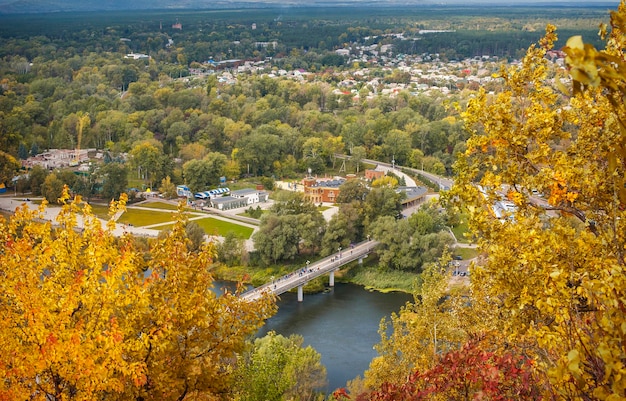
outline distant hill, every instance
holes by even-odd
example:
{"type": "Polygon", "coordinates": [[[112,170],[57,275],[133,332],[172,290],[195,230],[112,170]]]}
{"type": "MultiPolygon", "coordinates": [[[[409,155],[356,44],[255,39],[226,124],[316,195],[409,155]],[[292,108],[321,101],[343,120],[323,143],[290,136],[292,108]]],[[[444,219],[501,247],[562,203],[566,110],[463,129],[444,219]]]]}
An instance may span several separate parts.
{"type": "Polygon", "coordinates": [[[554,5],[563,6],[598,6],[614,8],[618,6],[619,1],[587,0],[479,0],[341,0],[334,1],[330,0],[249,0],[243,1],[229,0],[92,0],[0,0],[0,14],[31,13],[47,13],[66,12],[105,11],[179,9],[199,9],[244,8],[282,6],[294,7],[364,5],[372,6],[431,5],[492,5],[509,6],[513,5],[540,6],[554,5]]]}

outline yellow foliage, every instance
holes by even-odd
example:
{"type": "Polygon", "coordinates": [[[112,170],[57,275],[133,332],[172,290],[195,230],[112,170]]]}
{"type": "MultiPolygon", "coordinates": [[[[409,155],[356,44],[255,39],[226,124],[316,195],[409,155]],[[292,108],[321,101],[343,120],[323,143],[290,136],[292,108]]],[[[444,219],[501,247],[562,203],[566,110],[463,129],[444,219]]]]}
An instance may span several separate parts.
{"type": "Polygon", "coordinates": [[[507,88],[495,96],[481,92],[471,100],[463,116],[471,134],[466,151],[457,161],[458,179],[448,196],[459,207],[466,207],[471,215],[470,224],[486,261],[472,270],[472,287],[497,303],[503,334],[509,341],[527,344],[527,353],[535,359],[537,371],[544,376],[546,395],[560,399],[624,399],[626,395],[626,377],[624,345],[626,340],[626,279],[623,273],[626,265],[626,108],[622,99],[626,92],[626,64],[624,60],[626,6],[623,0],[617,12],[612,13],[612,29],[604,50],[597,50],[577,37],[570,38],[565,49],[572,83],[571,94],[551,85],[549,77],[566,75],[544,57],[556,39],[554,27],[548,26],[540,47],[530,47],[522,65],[503,69],[500,74],[507,88]],[[501,221],[485,212],[506,195],[518,206],[513,220],[501,221]],[[543,193],[547,201],[537,201],[532,194],[533,189],[543,193]]]}
{"type": "MultiPolygon", "coordinates": [[[[247,303],[230,294],[218,298],[211,290],[212,278],[209,270],[214,251],[211,244],[197,254],[187,251],[182,214],[171,235],[154,245],[148,254],[138,251],[131,236],[116,238],[112,235],[113,222],[104,227],[79,198],[70,201],[66,190],[62,198],[63,205],[55,224],[37,222],[46,207],[45,201],[36,213],[20,206],[9,221],[0,221],[0,351],[2,357],[0,364],[0,399],[117,399],[124,400],[141,396],[147,399],[177,399],[185,393],[200,398],[226,391],[229,387],[229,372],[233,357],[243,346],[245,337],[254,332],[275,309],[270,299],[265,299],[258,303],[247,303]],[[83,228],[77,226],[77,211],[82,209],[83,228]]],[[[112,214],[124,207],[125,197],[111,205],[112,214]]]]}

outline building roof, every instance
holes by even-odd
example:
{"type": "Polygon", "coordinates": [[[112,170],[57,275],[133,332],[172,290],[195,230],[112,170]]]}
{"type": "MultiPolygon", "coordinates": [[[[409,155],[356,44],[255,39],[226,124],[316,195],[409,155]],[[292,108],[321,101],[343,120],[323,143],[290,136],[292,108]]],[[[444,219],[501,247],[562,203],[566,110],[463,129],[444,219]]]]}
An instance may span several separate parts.
{"type": "Polygon", "coordinates": [[[242,189],[234,191],[231,191],[231,195],[234,196],[245,196],[255,194],[259,192],[259,191],[254,189],[246,188],[247,189],[242,189]]]}
{"type": "Polygon", "coordinates": [[[313,185],[312,183],[311,187],[320,187],[333,188],[337,188],[341,185],[347,180],[344,179],[332,179],[334,180],[330,180],[316,181],[313,185]]]}
{"type": "Polygon", "coordinates": [[[217,204],[218,204],[222,203],[223,204],[235,201],[241,201],[241,199],[230,196],[223,196],[225,197],[220,197],[212,199],[211,202],[217,204]]]}
{"type": "Polygon", "coordinates": [[[428,192],[428,188],[420,186],[416,186],[418,187],[398,187],[395,192],[402,192],[406,193],[407,199],[406,197],[406,201],[408,201],[419,198],[423,196],[428,192]]]}

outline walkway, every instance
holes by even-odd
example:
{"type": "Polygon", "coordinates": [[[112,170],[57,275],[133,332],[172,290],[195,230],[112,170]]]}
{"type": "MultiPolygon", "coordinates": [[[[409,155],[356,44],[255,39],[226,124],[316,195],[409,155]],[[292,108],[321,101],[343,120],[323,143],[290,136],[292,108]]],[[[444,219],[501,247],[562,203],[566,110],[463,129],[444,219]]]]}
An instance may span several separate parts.
{"type": "Polygon", "coordinates": [[[368,240],[355,245],[347,249],[341,249],[336,253],[327,257],[310,264],[307,262],[306,266],[254,289],[241,294],[241,298],[250,301],[256,300],[266,293],[271,293],[274,295],[280,295],[294,288],[298,288],[298,300],[302,302],[302,287],[310,281],[324,274],[330,274],[329,286],[334,286],[334,272],[342,266],[355,260],[361,260],[368,255],[379,242],[374,240],[368,240]]]}

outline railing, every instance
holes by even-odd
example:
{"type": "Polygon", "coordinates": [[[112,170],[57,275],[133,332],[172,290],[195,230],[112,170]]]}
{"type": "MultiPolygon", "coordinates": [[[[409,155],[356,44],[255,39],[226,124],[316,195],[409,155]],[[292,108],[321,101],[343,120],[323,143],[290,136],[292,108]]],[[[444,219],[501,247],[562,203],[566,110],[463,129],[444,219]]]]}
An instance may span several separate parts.
{"type": "MultiPolygon", "coordinates": [[[[279,295],[295,288],[302,286],[312,280],[324,274],[333,273],[342,266],[356,260],[361,259],[370,253],[379,242],[374,240],[367,240],[360,243],[352,245],[346,249],[339,248],[337,252],[313,263],[308,263],[304,266],[288,274],[272,280],[270,282],[241,294],[241,298],[248,300],[254,300],[259,298],[265,293],[271,293],[275,295],[279,295]]],[[[331,279],[331,285],[333,284],[331,279]]]]}

